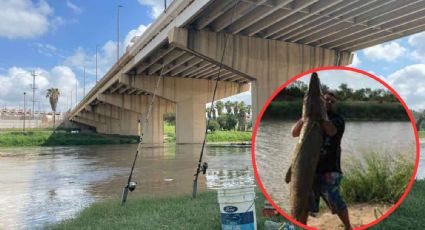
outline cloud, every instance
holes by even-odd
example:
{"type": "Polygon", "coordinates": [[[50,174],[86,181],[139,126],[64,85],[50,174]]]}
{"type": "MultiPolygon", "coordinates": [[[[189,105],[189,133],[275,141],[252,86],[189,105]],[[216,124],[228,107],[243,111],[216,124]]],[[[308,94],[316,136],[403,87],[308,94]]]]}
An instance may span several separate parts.
{"type": "Polygon", "coordinates": [[[151,24],[147,25],[147,26],[142,24],[136,29],[134,29],[130,31],[129,32],[126,36],[125,40],[124,41],[124,45],[126,48],[130,47],[134,44],[133,39],[134,38],[142,35],[151,24]]]}
{"type": "Polygon", "coordinates": [[[382,60],[390,62],[394,61],[398,58],[404,55],[407,49],[403,47],[396,42],[390,42],[388,43],[380,44],[363,50],[363,53],[367,59],[374,61],[382,60]]]}
{"type": "Polygon", "coordinates": [[[81,7],[80,7],[73,3],[69,0],[67,0],[66,5],[69,8],[76,14],[80,14],[82,11],[81,7]]]}
{"type": "MultiPolygon", "coordinates": [[[[91,75],[96,75],[96,51],[90,53],[82,47],[78,47],[73,54],[65,58],[63,64],[82,71],[86,66],[86,74],[91,75]]],[[[103,76],[115,63],[117,59],[116,56],[116,42],[109,40],[104,45],[99,47],[98,52],[98,80],[103,77],[103,76]]],[[[121,54],[122,54],[124,49],[120,48],[121,54]]]]}
{"type": "Polygon", "coordinates": [[[0,15],[0,37],[6,37],[10,39],[19,38],[30,38],[37,37],[43,34],[48,31],[50,25],[49,18],[53,13],[53,9],[50,7],[46,1],[42,0],[36,3],[32,1],[24,0],[0,0],[0,4],[2,8],[2,12],[0,15]]]}
{"type": "Polygon", "coordinates": [[[425,63],[425,32],[423,32],[411,36],[408,38],[408,42],[414,49],[412,53],[413,58],[422,62],[423,63],[425,63]]]}
{"type": "MultiPolygon", "coordinates": [[[[164,10],[164,1],[162,0],[138,0],[138,2],[142,5],[146,5],[151,7],[151,9],[150,13],[152,18],[157,18],[164,10]]],[[[167,3],[167,8],[172,1],[173,0],[168,0],[167,3]]]]}
{"type": "MultiPolygon", "coordinates": [[[[49,70],[39,68],[34,71],[37,73],[36,79],[35,110],[41,110],[50,111],[50,105],[48,100],[45,96],[48,88],[59,88],[60,94],[58,106],[58,111],[65,111],[70,107],[69,100],[70,102],[71,90],[73,95],[73,103],[75,106],[75,85],[78,84],[78,100],[81,100],[83,91],[82,84],[77,79],[75,74],[72,69],[66,66],[56,66],[49,70]]],[[[32,107],[32,91],[31,86],[33,78],[29,69],[18,67],[12,67],[7,70],[6,74],[0,75],[0,105],[6,105],[10,108],[23,108],[23,92],[27,92],[27,106],[32,107]]],[[[92,88],[92,84],[85,88],[87,93],[90,86],[92,88]]]]}
{"type": "Polygon", "coordinates": [[[396,90],[411,109],[420,110],[425,109],[425,101],[422,99],[425,98],[425,64],[413,64],[405,67],[389,75],[387,79],[391,86],[396,90]]]}
{"type": "Polygon", "coordinates": [[[43,43],[37,42],[32,44],[29,46],[40,54],[50,57],[59,57],[64,58],[63,54],[63,50],[60,49],[51,44],[47,43],[43,43]]]}

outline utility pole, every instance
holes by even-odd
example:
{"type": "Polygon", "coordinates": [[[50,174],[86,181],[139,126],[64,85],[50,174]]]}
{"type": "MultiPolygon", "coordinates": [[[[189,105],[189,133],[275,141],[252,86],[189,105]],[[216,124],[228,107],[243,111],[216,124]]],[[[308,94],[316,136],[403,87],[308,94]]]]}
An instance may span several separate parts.
{"type": "Polygon", "coordinates": [[[120,8],[124,6],[121,5],[118,5],[117,8],[117,64],[119,64],[119,43],[120,27],[120,8]]]}
{"type": "Polygon", "coordinates": [[[96,59],[95,64],[96,62],[96,68],[95,66],[96,70],[96,84],[98,80],[98,45],[96,45],[96,59]]]}
{"type": "Polygon", "coordinates": [[[85,67],[84,65],[83,76],[83,80],[84,78],[83,83],[83,99],[85,96],[85,86],[86,76],[85,71],[85,67]]]}
{"type": "Polygon", "coordinates": [[[25,126],[26,112],[26,92],[24,92],[24,108],[23,123],[23,132],[25,132],[25,126]]]}
{"type": "Polygon", "coordinates": [[[167,3],[167,2],[168,1],[164,0],[164,13],[166,13],[167,3]]]}
{"type": "Polygon", "coordinates": [[[36,87],[35,82],[35,78],[37,75],[34,70],[33,72],[32,70],[31,74],[33,78],[32,91],[33,89],[32,102],[32,120],[36,119],[34,118],[35,112],[34,108],[35,104],[35,93],[36,87]]]}

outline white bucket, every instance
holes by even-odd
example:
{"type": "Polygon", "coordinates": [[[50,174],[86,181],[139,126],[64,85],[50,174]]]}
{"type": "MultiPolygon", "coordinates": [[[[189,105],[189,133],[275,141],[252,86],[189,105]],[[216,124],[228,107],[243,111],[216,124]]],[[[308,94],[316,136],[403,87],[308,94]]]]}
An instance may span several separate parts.
{"type": "Polygon", "coordinates": [[[257,228],[255,210],[255,192],[254,187],[238,187],[236,188],[225,188],[218,190],[218,200],[220,208],[221,216],[221,230],[256,230],[257,228]]]}

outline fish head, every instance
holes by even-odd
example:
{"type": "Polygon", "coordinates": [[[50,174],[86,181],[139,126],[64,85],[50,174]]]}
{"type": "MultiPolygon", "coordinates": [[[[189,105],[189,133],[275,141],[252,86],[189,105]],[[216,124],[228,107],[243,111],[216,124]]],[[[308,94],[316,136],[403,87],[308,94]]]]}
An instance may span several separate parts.
{"type": "Polygon", "coordinates": [[[326,119],[326,109],[321,90],[320,80],[317,73],[315,71],[311,76],[308,89],[304,97],[303,102],[303,119],[317,120],[326,119]]]}

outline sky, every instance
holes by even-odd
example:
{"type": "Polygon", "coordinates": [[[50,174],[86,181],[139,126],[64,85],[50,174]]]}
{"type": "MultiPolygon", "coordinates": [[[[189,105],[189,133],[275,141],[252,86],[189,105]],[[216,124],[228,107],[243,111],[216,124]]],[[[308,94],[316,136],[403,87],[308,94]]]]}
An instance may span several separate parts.
{"type": "MultiPolygon", "coordinates": [[[[131,42],[131,38],[141,34],[155,19],[163,10],[163,0],[113,0],[109,1],[99,0],[0,0],[2,11],[0,18],[0,107],[17,108],[23,108],[23,92],[32,97],[31,85],[32,81],[31,70],[36,72],[36,110],[50,111],[50,105],[45,95],[46,89],[54,87],[59,89],[61,93],[58,105],[58,111],[65,111],[75,104],[75,94],[77,90],[77,101],[82,99],[84,91],[84,68],[86,73],[85,88],[86,94],[96,82],[95,67],[96,47],[98,47],[98,75],[100,79],[104,74],[116,61],[116,25],[117,5],[123,5],[120,9],[120,54],[131,42]]],[[[382,44],[362,50],[356,52],[352,67],[358,68],[376,75],[392,86],[402,97],[410,108],[417,110],[425,110],[425,50],[425,32],[382,44]]],[[[331,86],[346,83],[352,88],[358,88],[369,84],[368,82],[355,80],[351,78],[340,78],[327,84],[331,86]]],[[[225,100],[242,100],[251,105],[250,92],[246,92],[225,100]]],[[[370,81],[370,88],[379,87],[376,83],[370,81]]]]}

